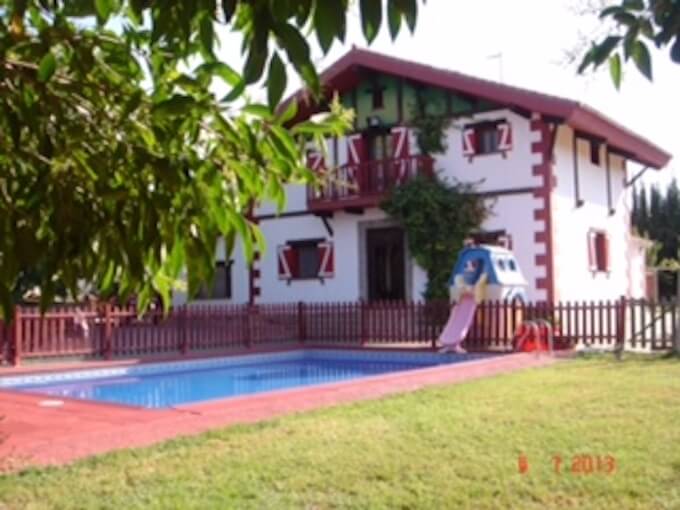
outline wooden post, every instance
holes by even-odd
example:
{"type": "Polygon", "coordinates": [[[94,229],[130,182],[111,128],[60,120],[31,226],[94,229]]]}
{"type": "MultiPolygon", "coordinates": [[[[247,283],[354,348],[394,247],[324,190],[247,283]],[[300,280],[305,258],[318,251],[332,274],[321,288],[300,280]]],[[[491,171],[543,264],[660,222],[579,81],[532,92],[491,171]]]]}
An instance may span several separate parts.
{"type": "Polygon", "coordinates": [[[110,360],[112,357],[112,329],[111,304],[107,301],[104,305],[104,355],[105,359],[110,360]]]}
{"type": "Polygon", "coordinates": [[[298,341],[303,344],[306,340],[305,315],[305,305],[303,301],[298,302],[297,311],[298,333],[298,341]]]}
{"type": "Polygon", "coordinates": [[[245,308],[245,347],[249,350],[252,346],[252,336],[251,319],[252,313],[254,309],[254,305],[247,304],[245,308]]]}
{"type": "Polygon", "coordinates": [[[680,356],[680,310],[677,309],[680,307],[680,272],[676,272],[676,297],[674,305],[676,309],[676,319],[674,324],[673,339],[673,353],[680,356]]]}
{"type": "Polygon", "coordinates": [[[14,317],[12,331],[12,365],[17,366],[21,363],[22,346],[21,307],[17,304],[14,311],[14,317]]]}
{"type": "Polygon", "coordinates": [[[362,301],[359,302],[360,312],[360,343],[362,347],[364,346],[367,341],[368,334],[367,329],[367,315],[366,317],[368,303],[362,301]]]}
{"type": "Polygon", "coordinates": [[[186,304],[181,307],[178,313],[179,313],[180,337],[180,351],[182,355],[187,355],[188,351],[187,320],[188,308],[186,304]]]}
{"type": "Polygon", "coordinates": [[[620,297],[617,307],[618,308],[616,316],[617,320],[616,329],[616,357],[620,360],[625,349],[626,314],[626,308],[627,304],[625,295],[620,297]]]}

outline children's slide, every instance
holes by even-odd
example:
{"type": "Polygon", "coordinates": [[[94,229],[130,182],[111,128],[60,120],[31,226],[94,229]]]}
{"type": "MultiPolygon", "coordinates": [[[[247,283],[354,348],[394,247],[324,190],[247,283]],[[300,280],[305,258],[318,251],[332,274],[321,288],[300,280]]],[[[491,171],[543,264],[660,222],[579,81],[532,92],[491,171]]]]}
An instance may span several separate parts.
{"type": "Polygon", "coordinates": [[[438,340],[442,345],[442,351],[453,351],[458,350],[468,331],[474,318],[477,304],[473,295],[466,294],[461,297],[459,302],[453,307],[447,323],[438,340]]]}

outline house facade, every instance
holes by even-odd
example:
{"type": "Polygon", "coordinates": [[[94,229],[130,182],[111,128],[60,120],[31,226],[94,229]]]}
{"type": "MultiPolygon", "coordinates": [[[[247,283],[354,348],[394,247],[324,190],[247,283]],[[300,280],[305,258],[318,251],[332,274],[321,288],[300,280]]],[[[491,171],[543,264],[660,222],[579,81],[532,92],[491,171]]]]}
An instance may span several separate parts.
{"type": "MultiPolygon", "coordinates": [[[[238,248],[229,257],[220,247],[216,286],[204,296],[236,303],[306,302],[373,300],[421,300],[427,276],[409,254],[405,230],[378,207],[388,191],[420,175],[476,183],[476,190],[487,202],[491,213],[475,236],[478,242],[503,245],[512,249],[527,280],[529,300],[599,300],[641,296],[645,288],[644,245],[632,235],[630,221],[630,181],[636,177],[628,173],[629,160],[651,169],[662,169],[671,158],[668,153],[601,114],[577,102],[480,79],[354,48],[321,75],[329,99],[337,93],[344,105],[356,109],[353,133],[327,141],[326,151],[310,150],[308,166],[330,177],[320,190],[289,184],[285,211],[276,211],[273,205],[260,204],[254,213],[269,248],[249,266],[238,248]],[[422,114],[450,119],[445,132],[446,150],[429,158],[420,154],[412,118],[422,114]]],[[[307,102],[302,92],[292,98],[299,101],[297,122],[324,110],[328,104],[307,102]]]]}

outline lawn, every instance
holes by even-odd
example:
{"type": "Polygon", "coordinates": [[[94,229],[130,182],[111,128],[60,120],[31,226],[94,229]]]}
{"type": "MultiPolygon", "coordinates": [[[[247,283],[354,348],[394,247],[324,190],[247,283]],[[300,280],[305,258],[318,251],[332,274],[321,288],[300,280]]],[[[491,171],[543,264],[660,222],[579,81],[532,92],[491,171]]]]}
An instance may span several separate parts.
{"type": "Polygon", "coordinates": [[[68,467],[29,471],[0,478],[0,507],[17,508],[340,508],[680,508],[680,361],[634,357],[620,363],[605,357],[562,362],[556,366],[438,388],[288,417],[257,425],[233,427],[195,437],[171,441],[155,447],[114,453],[82,461],[68,467]],[[525,457],[529,472],[520,473],[520,456],[525,457]],[[555,468],[555,455],[562,459],[559,474],[555,468]],[[572,472],[572,466],[586,472],[572,472]]]}

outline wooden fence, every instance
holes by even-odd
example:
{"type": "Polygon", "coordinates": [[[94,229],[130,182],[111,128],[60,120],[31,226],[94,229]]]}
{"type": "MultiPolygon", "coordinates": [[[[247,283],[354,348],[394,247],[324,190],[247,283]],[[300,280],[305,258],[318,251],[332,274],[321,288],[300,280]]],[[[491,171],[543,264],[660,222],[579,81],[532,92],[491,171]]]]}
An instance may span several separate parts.
{"type": "MultiPolygon", "coordinates": [[[[167,313],[154,309],[140,317],[134,307],[122,307],[106,304],[86,306],[56,306],[43,314],[35,307],[17,307],[13,323],[6,326],[0,323],[0,362],[18,363],[28,359],[77,357],[112,358],[184,354],[301,345],[355,347],[403,347],[436,348],[438,338],[448,318],[450,307],[446,302],[424,303],[387,302],[383,303],[348,302],[344,303],[307,303],[251,305],[194,305],[177,307],[167,313]]],[[[624,300],[614,301],[513,304],[501,302],[486,302],[479,305],[463,347],[471,351],[510,351],[514,349],[514,337],[519,325],[526,320],[544,319],[554,326],[556,346],[564,348],[578,346],[610,348],[620,345],[639,350],[666,350],[672,348],[678,310],[675,303],[624,300]]]]}

